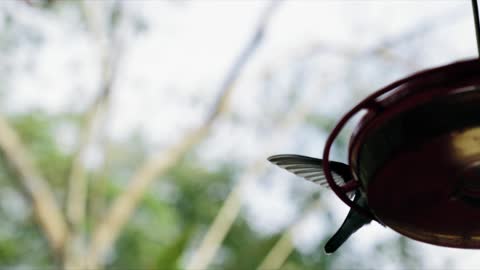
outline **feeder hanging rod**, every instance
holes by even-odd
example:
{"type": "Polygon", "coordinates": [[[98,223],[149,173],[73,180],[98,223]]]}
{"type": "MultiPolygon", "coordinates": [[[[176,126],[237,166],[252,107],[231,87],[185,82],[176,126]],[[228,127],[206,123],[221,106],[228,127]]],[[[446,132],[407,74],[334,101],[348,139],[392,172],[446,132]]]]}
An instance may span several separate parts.
{"type": "Polygon", "coordinates": [[[471,0],[474,18],[475,31],[476,35],[477,48],[479,56],[480,58],[480,21],[479,16],[478,5],[477,0],[471,0]]]}

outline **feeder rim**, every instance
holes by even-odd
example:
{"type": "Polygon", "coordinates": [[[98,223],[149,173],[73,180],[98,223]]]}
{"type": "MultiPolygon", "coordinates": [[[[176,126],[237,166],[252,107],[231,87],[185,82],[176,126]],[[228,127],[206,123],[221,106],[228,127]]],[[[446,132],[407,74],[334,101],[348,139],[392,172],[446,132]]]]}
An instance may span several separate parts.
{"type": "Polygon", "coordinates": [[[452,70],[456,69],[460,65],[478,63],[478,58],[451,63],[447,65],[420,71],[400,80],[394,82],[384,87],[368,96],[345,114],[333,129],[326,141],[323,157],[322,165],[327,182],[330,187],[339,198],[347,205],[358,212],[369,218],[376,220],[376,218],[368,208],[362,207],[352,201],[347,195],[348,192],[361,187],[361,182],[354,178],[345,185],[340,187],[333,179],[332,173],[330,169],[329,161],[330,150],[335,140],[348,121],[359,112],[364,109],[369,110],[377,108],[380,106],[379,101],[375,99],[381,96],[396,89],[409,81],[416,80],[435,73],[439,71],[452,70]]]}

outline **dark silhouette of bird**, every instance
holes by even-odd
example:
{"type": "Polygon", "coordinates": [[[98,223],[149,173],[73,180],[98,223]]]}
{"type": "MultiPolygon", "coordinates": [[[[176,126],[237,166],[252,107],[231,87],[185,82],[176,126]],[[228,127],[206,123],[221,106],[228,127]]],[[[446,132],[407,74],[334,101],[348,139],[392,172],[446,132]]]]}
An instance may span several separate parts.
{"type": "MultiPolygon", "coordinates": [[[[268,157],[268,160],[274,164],[286,170],[311,182],[328,187],[322,164],[322,160],[305,156],[285,154],[268,157]]],[[[363,226],[370,223],[372,219],[351,208],[343,223],[334,235],[329,239],[324,248],[325,251],[328,255],[334,252],[354,233],[363,226]]],[[[332,173],[333,178],[336,184],[342,185],[353,179],[353,176],[348,165],[340,162],[330,161],[329,163],[332,173]]],[[[353,201],[363,208],[368,208],[366,196],[358,189],[347,195],[353,196],[353,201]]]]}

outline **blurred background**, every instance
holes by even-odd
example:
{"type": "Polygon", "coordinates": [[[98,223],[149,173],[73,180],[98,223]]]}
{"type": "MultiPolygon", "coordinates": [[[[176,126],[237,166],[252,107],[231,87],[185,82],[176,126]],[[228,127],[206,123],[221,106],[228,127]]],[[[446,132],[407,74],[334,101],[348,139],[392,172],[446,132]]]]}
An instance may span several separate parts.
{"type": "MultiPolygon", "coordinates": [[[[0,269],[7,269],[338,269],[479,269],[480,262],[474,251],[438,247],[410,240],[376,223],[362,228],[336,254],[325,256],[322,246],[343,221],[348,209],[332,192],[298,178],[268,163],[265,159],[272,154],[293,153],[321,157],[326,137],[342,114],[376,89],[419,70],[477,56],[470,1],[301,1],[234,0],[230,1],[134,0],[73,1],[61,0],[1,0],[0,8],[0,269]]],[[[354,120],[334,144],[333,160],[346,161],[347,144],[354,120]]]]}

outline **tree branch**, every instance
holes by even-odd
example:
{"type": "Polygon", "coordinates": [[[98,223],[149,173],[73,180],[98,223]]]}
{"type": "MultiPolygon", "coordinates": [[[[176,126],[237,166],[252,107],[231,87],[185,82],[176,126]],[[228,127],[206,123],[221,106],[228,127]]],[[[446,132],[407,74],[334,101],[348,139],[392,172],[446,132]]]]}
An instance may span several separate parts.
{"type": "Polygon", "coordinates": [[[97,122],[106,108],[110,98],[114,77],[111,57],[107,52],[106,46],[102,44],[105,34],[99,34],[104,32],[98,29],[100,27],[94,23],[95,20],[84,2],[83,7],[84,13],[92,32],[100,44],[99,49],[101,57],[102,75],[101,89],[100,92],[90,107],[86,111],[80,131],[80,136],[78,145],[72,163],[69,179],[69,188],[66,206],[67,206],[67,216],[72,228],[76,228],[83,223],[85,216],[86,198],[87,184],[85,172],[85,167],[83,163],[85,153],[91,141],[96,122],[97,122]]]}
{"type": "Polygon", "coordinates": [[[220,86],[219,94],[212,110],[203,124],[188,134],[178,143],[174,145],[164,152],[156,155],[149,159],[138,169],[129,182],[125,190],[113,203],[105,217],[94,231],[89,252],[90,265],[94,267],[103,257],[113,244],[122,228],[132,214],[139,201],[147,188],[156,176],[163,174],[170,168],[194,146],[204,139],[208,134],[212,126],[218,117],[225,112],[235,83],[244,67],[258,47],[263,39],[265,29],[271,14],[278,1],[273,1],[261,18],[253,37],[234,62],[231,68],[220,86]]]}
{"type": "Polygon", "coordinates": [[[301,227],[304,220],[307,216],[315,211],[318,211],[318,208],[321,207],[321,201],[320,199],[315,202],[306,210],[301,219],[292,225],[284,232],[280,238],[274,245],[261,263],[257,269],[260,270],[267,270],[280,269],[284,263],[288,258],[294,249],[293,236],[295,231],[301,227]]]}
{"type": "Polygon", "coordinates": [[[85,208],[87,184],[85,169],[83,162],[85,153],[91,141],[91,138],[93,134],[95,123],[101,115],[107,105],[112,85],[110,79],[109,82],[104,82],[104,87],[102,93],[100,93],[85,115],[81,130],[79,143],[72,164],[69,180],[69,188],[67,206],[67,215],[71,226],[74,227],[80,226],[83,222],[85,217],[85,208]]]}
{"type": "MultiPolygon", "coordinates": [[[[92,9],[85,0],[82,4],[82,10],[89,30],[98,45],[98,50],[100,53],[101,77],[100,92],[94,101],[87,110],[84,116],[80,131],[79,142],[72,162],[72,166],[70,172],[68,194],[66,204],[66,212],[71,230],[71,238],[66,246],[64,265],[65,269],[77,268],[85,265],[84,253],[85,249],[83,226],[85,222],[88,184],[84,162],[86,152],[93,138],[92,137],[97,126],[104,126],[105,119],[104,115],[108,107],[109,102],[118,65],[118,57],[117,52],[111,50],[112,45],[115,41],[108,39],[105,29],[105,25],[100,22],[99,15],[94,13],[99,9],[92,9]]],[[[120,11],[121,7],[118,4],[113,7],[112,13],[120,11]]]]}
{"type": "Polygon", "coordinates": [[[4,117],[0,114],[0,150],[5,158],[9,166],[18,177],[23,193],[31,203],[36,217],[43,231],[44,231],[49,244],[55,255],[60,256],[68,234],[68,229],[59,206],[58,206],[51,188],[35,166],[30,153],[25,148],[17,134],[4,117]]]}
{"type": "Polygon", "coordinates": [[[260,270],[271,270],[280,269],[293,250],[294,246],[292,240],[293,231],[295,230],[295,227],[292,227],[287,230],[275,244],[257,269],[260,270]]]}
{"type": "Polygon", "coordinates": [[[264,160],[262,158],[261,162],[256,162],[239,180],[227,197],[224,202],[216,217],[210,226],[200,245],[193,255],[185,269],[190,270],[207,269],[218,249],[237,217],[241,207],[241,197],[245,188],[249,182],[249,180],[260,174],[263,169],[264,160]]]}

